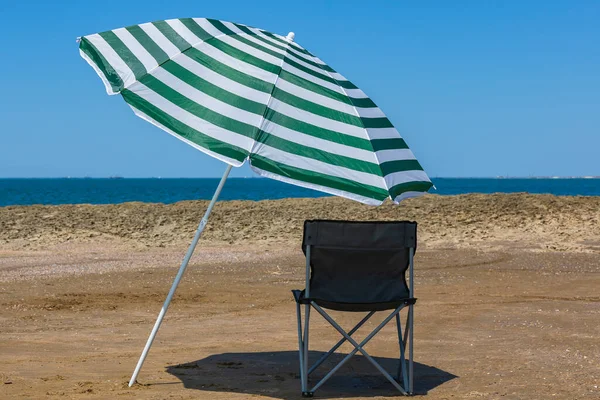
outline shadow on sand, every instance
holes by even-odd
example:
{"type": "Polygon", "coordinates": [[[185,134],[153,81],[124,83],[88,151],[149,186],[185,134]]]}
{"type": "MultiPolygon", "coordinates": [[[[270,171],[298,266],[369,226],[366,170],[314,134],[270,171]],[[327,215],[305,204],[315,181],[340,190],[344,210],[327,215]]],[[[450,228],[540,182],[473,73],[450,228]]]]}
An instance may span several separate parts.
{"type": "MultiPolygon", "coordinates": [[[[225,392],[254,394],[280,399],[301,399],[301,391],[298,367],[299,363],[298,351],[281,351],[283,352],[229,353],[214,355],[201,360],[167,367],[167,372],[180,379],[186,388],[210,392],[225,392]]],[[[315,396],[319,398],[341,398],[391,396],[396,396],[400,394],[372,365],[364,356],[357,355],[351,359],[316,392],[315,396]]],[[[430,390],[456,377],[452,374],[430,366],[415,362],[415,394],[425,394],[430,390]]],[[[311,386],[320,380],[346,354],[334,354],[311,375],[311,386]]],[[[398,365],[398,359],[374,357],[376,361],[394,375],[398,365]]],[[[323,353],[311,350],[309,357],[311,366],[323,353]]]]}

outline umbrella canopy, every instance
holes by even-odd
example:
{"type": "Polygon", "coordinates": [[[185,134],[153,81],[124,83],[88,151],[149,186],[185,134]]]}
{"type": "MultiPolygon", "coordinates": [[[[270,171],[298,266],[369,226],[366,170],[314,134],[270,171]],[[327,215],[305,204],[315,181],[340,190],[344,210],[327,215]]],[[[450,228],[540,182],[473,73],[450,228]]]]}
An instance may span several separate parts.
{"type": "Polygon", "coordinates": [[[96,71],[104,83],[109,94],[121,94],[137,115],[194,147],[233,166],[240,166],[248,159],[252,169],[260,175],[378,206],[389,197],[395,202],[426,192],[433,185],[404,140],[383,113],[365,93],[314,55],[293,41],[293,32],[285,37],[240,24],[201,18],[185,18],[152,22],[85,36],[80,39],[80,54],[96,71]]]}

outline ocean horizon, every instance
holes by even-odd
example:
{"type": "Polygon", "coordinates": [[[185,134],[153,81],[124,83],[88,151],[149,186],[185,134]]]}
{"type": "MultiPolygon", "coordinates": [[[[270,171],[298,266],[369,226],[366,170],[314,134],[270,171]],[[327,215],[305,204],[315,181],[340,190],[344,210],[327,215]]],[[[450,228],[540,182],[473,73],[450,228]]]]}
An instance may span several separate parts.
{"type": "MultiPolygon", "coordinates": [[[[210,200],[220,178],[125,178],[119,177],[101,178],[0,178],[0,206],[44,204],[49,205],[72,204],[112,204],[135,201],[151,203],[172,203],[185,200],[210,200]]],[[[429,192],[433,194],[452,195],[475,193],[489,194],[494,193],[520,193],[551,194],[561,196],[600,196],[600,177],[542,177],[510,178],[506,177],[488,178],[472,178],[431,178],[436,187],[429,192]]],[[[220,196],[220,200],[268,200],[288,198],[313,198],[330,196],[325,193],[259,177],[229,178],[220,196]]]]}

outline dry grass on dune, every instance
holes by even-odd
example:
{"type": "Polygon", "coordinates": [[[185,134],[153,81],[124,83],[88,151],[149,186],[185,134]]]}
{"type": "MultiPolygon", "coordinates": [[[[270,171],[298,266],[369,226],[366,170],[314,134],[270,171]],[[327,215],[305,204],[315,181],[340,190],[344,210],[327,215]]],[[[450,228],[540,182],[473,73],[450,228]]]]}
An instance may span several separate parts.
{"type": "MultiPolygon", "coordinates": [[[[511,194],[470,195],[444,196],[430,195],[405,201],[399,206],[389,204],[379,207],[372,207],[338,198],[268,200],[264,201],[228,201],[217,203],[203,238],[212,243],[296,242],[300,240],[303,220],[312,218],[366,220],[414,220],[419,222],[421,243],[429,247],[467,247],[472,245],[492,247],[508,243],[525,248],[551,250],[600,251],[600,197],[559,197],[551,195],[511,194]]],[[[208,203],[204,201],[186,201],[173,204],[130,203],[110,205],[13,206],[0,208],[0,242],[14,248],[32,247],[37,248],[72,241],[116,240],[124,244],[147,246],[179,245],[189,241],[208,203]]]]}

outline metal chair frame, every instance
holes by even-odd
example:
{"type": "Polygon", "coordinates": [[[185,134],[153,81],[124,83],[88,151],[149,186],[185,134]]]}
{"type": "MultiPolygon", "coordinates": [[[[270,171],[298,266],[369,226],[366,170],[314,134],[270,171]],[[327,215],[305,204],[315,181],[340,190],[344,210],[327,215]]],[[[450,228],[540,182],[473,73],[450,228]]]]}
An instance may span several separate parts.
{"type": "MultiPolygon", "coordinates": [[[[296,302],[298,330],[300,372],[302,393],[302,397],[313,397],[314,392],[318,389],[352,357],[359,352],[374,365],[376,369],[384,375],[402,395],[412,395],[414,386],[413,343],[414,313],[414,302],[408,303],[408,313],[403,334],[401,324],[400,312],[407,304],[402,304],[395,309],[368,335],[359,343],[353,339],[352,335],[370,319],[377,311],[371,311],[349,331],[347,332],[326,312],[316,302],[311,300],[309,304],[304,304],[304,326],[302,326],[302,315],[300,302],[296,302]],[[395,317],[400,354],[396,377],[392,377],[387,371],[368,354],[364,347],[374,336],[395,317]],[[311,306],[341,334],[342,338],[309,369],[308,363],[309,335],[309,325],[311,306]],[[309,376],[346,341],[353,345],[354,349],[332,369],[317,383],[309,389],[309,376]],[[405,357],[405,352],[408,343],[408,363],[405,357]]],[[[409,298],[414,299],[414,248],[410,247],[409,252],[409,298]]],[[[305,298],[310,299],[310,263],[311,245],[306,245],[306,281],[305,298]]]]}

